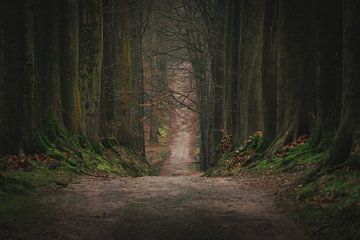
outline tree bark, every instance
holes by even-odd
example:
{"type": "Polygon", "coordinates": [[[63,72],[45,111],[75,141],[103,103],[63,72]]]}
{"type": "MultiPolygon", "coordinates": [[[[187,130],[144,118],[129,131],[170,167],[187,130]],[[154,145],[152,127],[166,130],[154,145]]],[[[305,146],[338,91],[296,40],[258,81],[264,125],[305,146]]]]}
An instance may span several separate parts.
{"type": "Polygon", "coordinates": [[[213,118],[214,126],[213,143],[215,151],[211,154],[216,154],[216,150],[221,142],[222,135],[224,130],[224,116],[223,112],[224,106],[224,90],[225,86],[224,81],[224,53],[225,47],[224,43],[225,31],[225,22],[226,6],[222,0],[217,0],[215,18],[215,27],[214,48],[214,54],[213,58],[212,71],[214,83],[214,111],[213,118]]]}
{"type": "Polygon", "coordinates": [[[343,83],[342,106],[342,111],[340,124],[335,137],[329,150],[325,162],[331,165],[336,165],[344,162],[348,157],[352,149],[355,134],[354,133],[357,128],[358,130],[359,110],[358,110],[360,87],[360,45],[359,47],[360,37],[359,25],[360,23],[360,2],[355,0],[344,0],[343,3],[343,59],[343,83]]]}
{"type": "Polygon", "coordinates": [[[116,132],[114,114],[114,87],[115,89],[114,80],[118,77],[118,73],[117,69],[120,64],[116,58],[116,45],[119,44],[120,40],[119,34],[120,28],[117,24],[116,18],[118,17],[118,9],[115,4],[113,0],[103,0],[104,15],[103,18],[104,23],[103,36],[103,56],[101,80],[101,93],[100,130],[100,134],[102,138],[115,138],[116,132]]]}
{"type": "Polygon", "coordinates": [[[317,92],[316,103],[317,108],[316,111],[315,129],[311,138],[311,144],[313,148],[324,148],[325,140],[330,139],[330,135],[334,133],[339,123],[341,108],[341,98],[342,62],[342,1],[320,1],[318,8],[319,13],[318,40],[319,55],[318,58],[318,75],[316,83],[316,88],[317,92]]]}
{"type": "Polygon", "coordinates": [[[61,46],[61,85],[62,104],[63,114],[62,114],[65,127],[73,134],[77,134],[81,132],[81,106],[79,82],[79,0],[66,0],[61,2],[62,6],[61,16],[64,26],[61,32],[60,39],[62,39],[61,46]]]}
{"type": "Polygon", "coordinates": [[[278,44],[277,40],[278,6],[279,0],[266,0],[265,9],[264,23],[263,30],[263,37],[262,70],[262,98],[263,106],[264,128],[264,145],[261,147],[265,148],[274,140],[276,136],[277,118],[277,92],[278,82],[277,70],[278,56],[277,52],[278,44]]]}
{"type": "Polygon", "coordinates": [[[131,77],[132,70],[131,47],[131,38],[130,17],[129,0],[122,0],[120,4],[121,4],[120,18],[116,21],[120,21],[119,24],[121,28],[120,35],[121,33],[121,40],[117,50],[120,64],[119,69],[119,77],[115,81],[115,85],[114,114],[116,122],[117,128],[117,138],[120,143],[127,144],[131,144],[132,137],[131,134],[131,106],[132,76],[131,77]]]}
{"type": "Polygon", "coordinates": [[[103,11],[102,0],[81,0],[80,31],[80,54],[79,62],[82,114],[82,124],[83,128],[82,130],[85,136],[92,140],[97,141],[99,140],[100,119],[100,105],[101,83],[101,75],[103,51],[103,11]]]}
{"type": "Polygon", "coordinates": [[[132,63],[131,80],[132,84],[131,95],[131,106],[133,106],[131,109],[131,120],[132,144],[139,155],[145,159],[145,152],[144,129],[144,77],[143,62],[142,58],[143,54],[143,48],[142,39],[144,23],[143,22],[143,16],[144,6],[142,0],[132,0],[130,3],[131,42],[131,57],[132,63]]]}
{"type": "MultiPolygon", "coordinates": [[[[54,120],[62,123],[61,95],[60,78],[60,59],[59,40],[60,36],[59,32],[60,16],[59,1],[55,0],[51,2],[44,0],[39,0],[38,5],[37,18],[36,22],[37,30],[36,34],[37,38],[36,44],[37,54],[37,70],[39,85],[39,106],[40,118],[43,125],[45,122],[54,120]]],[[[53,131],[46,131],[44,132],[52,142],[58,135],[53,131]]]]}

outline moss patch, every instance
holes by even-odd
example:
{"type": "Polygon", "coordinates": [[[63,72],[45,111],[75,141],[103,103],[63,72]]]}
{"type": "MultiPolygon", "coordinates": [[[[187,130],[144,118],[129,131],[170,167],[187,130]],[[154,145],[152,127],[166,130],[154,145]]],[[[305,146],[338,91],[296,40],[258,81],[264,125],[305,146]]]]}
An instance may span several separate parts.
{"type": "Polygon", "coordinates": [[[128,148],[117,144],[116,140],[112,139],[105,139],[100,143],[95,143],[82,136],[71,135],[54,120],[49,120],[44,123],[42,130],[33,135],[33,154],[29,154],[20,156],[14,155],[0,156],[0,197],[4,198],[15,194],[26,193],[45,186],[66,186],[72,179],[82,175],[111,176],[117,175],[124,176],[133,176],[156,175],[156,170],[145,161],[139,159],[135,153],[128,148]]]}
{"type": "Polygon", "coordinates": [[[328,169],[324,166],[320,168],[326,152],[311,149],[309,141],[301,141],[287,148],[285,147],[286,150],[278,154],[273,158],[270,159],[260,154],[259,155],[253,154],[254,148],[242,147],[236,148],[223,154],[215,167],[207,173],[210,176],[237,175],[240,172],[250,172],[256,174],[263,174],[280,175],[285,173],[303,177],[294,179],[292,184],[288,186],[282,195],[281,205],[294,212],[298,219],[308,225],[310,230],[311,239],[330,240],[360,239],[360,172],[355,166],[360,162],[358,157],[353,157],[342,166],[336,170],[332,169],[328,169]],[[249,164],[239,164],[239,154],[244,159],[250,159],[249,164]],[[243,150],[241,149],[251,149],[251,151],[243,150]]]}

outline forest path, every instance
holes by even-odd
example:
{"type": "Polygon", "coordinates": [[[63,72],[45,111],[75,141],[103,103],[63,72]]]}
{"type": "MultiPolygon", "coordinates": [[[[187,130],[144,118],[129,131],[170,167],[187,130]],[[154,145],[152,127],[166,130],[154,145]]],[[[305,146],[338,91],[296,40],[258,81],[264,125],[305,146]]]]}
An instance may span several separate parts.
{"type": "Polygon", "coordinates": [[[234,178],[212,178],[185,176],[167,177],[116,178],[106,179],[89,177],[84,179],[56,192],[45,193],[34,199],[27,199],[27,207],[31,212],[24,211],[23,207],[12,209],[14,216],[10,219],[1,219],[0,224],[0,239],[32,239],[40,240],[44,239],[81,240],[176,240],[266,240],[298,240],[305,239],[301,228],[292,221],[274,205],[273,195],[261,181],[252,177],[234,178]]]}
{"type": "MultiPolygon", "coordinates": [[[[198,176],[202,174],[195,170],[198,168],[194,162],[196,143],[197,129],[197,114],[188,109],[194,107],[193,101],[195,100],[195,93],[193,88],[193,84],[189,75],[190,70],[177,70],[171,77],[169,90],[176,101],[175,102],[170,113],[171,121],[169,145],[170,156],[168,158],[163,164],[160,172],[160,176],[198,176]]],[[[191,67],[184,63],[179,67],[182,69],[187,69],[191,67]]]]}
{"type": "Polygon", "coordinates": [[[171,155],[164,164],[160,177],[122,178],[124,177],[106,178],[87,177],[71,184],[66,188],[53,192],[45,191],[36,197],[27,199],[18,205],[15,201],[9,219],[0,218],[0,239],[43,240],[53,239],[64,240],[247,240],[300,240],[305,239],[302,229],[291,220],[275,206],[273,192],[270,188],[277,188],[275,183],[270,184],[267,178],[262,179],[246,176],[235,178],[211,178],[201,177],[193,166],[196,134],[194,115],[184,108],[178,108],[174,111],[170,145],[171,155]]]}

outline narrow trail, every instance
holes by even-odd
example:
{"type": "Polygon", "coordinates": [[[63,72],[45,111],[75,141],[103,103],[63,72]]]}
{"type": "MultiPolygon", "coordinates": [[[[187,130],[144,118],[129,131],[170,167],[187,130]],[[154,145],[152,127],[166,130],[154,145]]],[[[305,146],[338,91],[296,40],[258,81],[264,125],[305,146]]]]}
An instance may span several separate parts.
{"type": "MultiPolygon", "coordinates": [[[[202,174],[196,171],[195,172],[194,157],[197,127],[196,129],[196,114],[184,106],[192,106],[190,99],[184,98],[184,96],[188,96],[191,99],[195,99],[194,94],[190,94],[192,89],[191,82],[188,75],[188,71],[181,72],[181,71],[172,77],[171,81],[171,91],[175,93],[174,95],[182,105],[176,105],[171,114],[171,121],[170,140],[169,147],[170,155],[163,165],[159,176],[198,176],[202,174]]],[[[184,63],[180,68],[186,69],[188,66],[184,63]]]]}
{"type": "Polygon", "coordinates": [[[193,115],[183,108],[178,108],[173,116],[172,135],[170,143],[170,156],[163,166],[160,177],[120,178],[122,177],[107,179],[88,177],[72,184],[68,187],[56,192],[46,192],[35,198],[28,200],[28,206],[34,210],[27,214],[22,214],[22,209],[14,210],[14,218],[9,220],[7,226],[0,226],[0,239],[45,240],[49,239],[74,240],[210,240],[299,240],[306,239],[301,228],[291,220],[275,206],[272,192],[266,189],[266,185],[256,184],[256,179],[250,177],[234,178],[208,178],[199,176],[198,172],[192,167],[195,141],[195,133],[193,115]]]}

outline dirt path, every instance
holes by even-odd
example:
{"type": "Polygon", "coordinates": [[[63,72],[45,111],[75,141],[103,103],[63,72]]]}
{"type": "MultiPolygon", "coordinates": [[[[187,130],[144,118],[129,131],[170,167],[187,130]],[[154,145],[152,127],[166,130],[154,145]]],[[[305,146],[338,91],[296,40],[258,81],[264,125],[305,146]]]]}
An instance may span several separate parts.
{"type": "MultiPolygon", "coordinates": [[[[163,165],[159,176],[190,176],[201,175],[200,173],[195,171],[194,156],[197,126],[196,114],[192,111],[185,107],[187,106],[194,107],[190,99],[195,99],[194,93],[192,93],[192,83],[189,77],[189,71],[177,71],[172,77],[170,83],[171,83],[170,88],[173,93],[173,96],[177,99],[177,103],[182,103],[175,105],[171,114],[171,120],[170,141],[169,145],[170,155],[163,165]]],[[[185,63],[178,67],[185,70],[188,66],[185,63]]]]}
{"type": "Polygon", "coordinates": [[[47,239],[128,240],[145,240],[192,239],[196,240],[215,239],[267,240],[272,239],[296,240],[305,239],[300,229],[274,206],[273,197],[269,192],[255,188],[251,179],[227,178],[212,178],[180,176],[174,177],[117,178],[106,180],[95,178],[86,178],[56,193],[45,195],[37,199],[36,205],[28,204],[36,210],[33,214],[17,216],[21,219],[12,219],[0,237],[0,239],[47,239]]]}
{"type": "Polygon", "coordinates": [[[37,197],[28,199],[20,205],[15,203],[11,213],[5,219],[0,216],[0,239],[43,240],[41,239],[82,240],[203,240],[300,240],[305,239],[301,229],[275,207],[271,191],[265,190],[267,185],[256,183],[256,179],[250,177],[234,178],[209,178],[201,177],[192,167],[195,137],[193,115],[183,108],[177,108],[173,116],[172,133],[170,144],[170,156],[163,166],[160,177],[122,178],[103,179],[99,178],[85,178],[57,192],[46,192],[37,197]]]}

